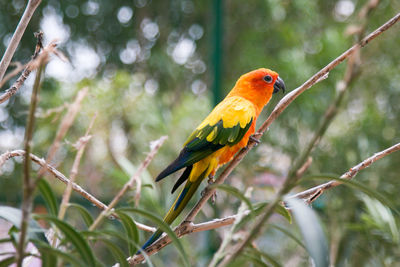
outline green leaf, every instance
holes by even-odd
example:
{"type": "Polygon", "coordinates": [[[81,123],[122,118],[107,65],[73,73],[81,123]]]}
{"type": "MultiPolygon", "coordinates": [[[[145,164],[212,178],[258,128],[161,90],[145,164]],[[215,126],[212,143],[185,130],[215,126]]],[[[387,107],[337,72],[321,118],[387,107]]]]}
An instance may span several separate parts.
{"type": "Polygon", "coordinates": [[[365,195],[363,195],[361,199],[363,200],[367,209],[368,213],[363,214],[362,218],[366,223],[366,225],[373,224],[373,227],[379,229],[384,232],[388,233],[389,236],[391,236],[394,243],[398,243],[400,235],[399,233],[399,229],[397,228],[396,221],[390,209],[377,200],[372,199],[365,195]]]}
{"type": "Polygon", "coordinates": [[[105,238],[104,238],[97,239],[105,244],[114,256],[115,257],[117,262],[119,263],[121,267],[128,267],[127,257],[124,254],[120,248],[109,240],[105,238]]]}
{"type": "MultiPolygon", "coordinates": [[[[84,266],[88,265],[86,264],[70,254],[54,248],[48,245],[40,244],[41,245],[36,244],[43,260],[43,256],[47,257],[50,256],[57,258],[55,259],[60,259],[71,264],[73,266],[84,266]]],[[[56,264],[54,265],[46,265],[50,267],[54,266],[58,266],[56,264]]]]}
{"type": "MultiPolygon", "coordinates": [[[[246,223],[256,216],[257,216],[262,212],[263,208],[267,206],[270,203],[268,202],[260,202],[262,203],[257,203],[253,205],[254,209],[251,213],[245,216],[237,225],[235,229],[235,230],[239,229],[246,223]]],[[[288,220],[289,223],[292,223],[292,219],[290,214],[284,207],[280,205],[276,205],[274,211],[279,214],[281,215],[288,220]]]]}
{"type": "MultiPolygon", "coordinates": [[[[134,243],[139,243],[139,232],[135,223],[131,218],[131,217],[121,211],[118,211],[116,212],[119,217],[127,235],[134,243]]],[[[129,243],[128,242],[128,246],[130,255],[133,255],[137,250],[136,248],[129,243]]]]}
{"type": "Polygon", "coordinates": [[[324,180],[328,179],[338,181],[342,183],[342,184],[361,191],[370,197],[374,198],[378,200],[383,204],[389,207],[399,215],[400,215],[400,211],[396,208],[394,204],[383,195],[378,192],[379,191],[374,190],[363,184],[355,180],[350,180],[338,178],[339,177],[334,175],[328,174],[323,174],[319,175],[315,175],[302,178],[302,180],[312,180],[316,179],[320,180],[324,180]]]}
{"type": "Polygon", "coordinates": [[[95,259],[91,249],[85,239],[75,229],[65,222],[60,220],[55,217],[47,215],[35,215],[35,218],[45,220],[54,224],[64,235],[64,239],[71,242],[75,247],[77,251],[81,256],[84,261],[90,266],[95,266],[95,259]]]}
{"type": "MultiPolygon", "coordinates": [[[[135,243],[125,235],[115,231],[104,229],[100,231],[82,231],[81,234],[85,236],[90,236],[94,238],[95,240],[99,239],[99,240],[103,238],[103,234],[108,236],[117,238],[124,242],[126,242],[136,248],[137,251],[141,246],[135,243]]],[[[148,266],[153,267],[155,266],[152,263],[152,262],[147,254],[143,254],[143,255],[148,266]]]]}
{"type": "Polygon", "coordinates": [[[250,200],[241,192],[236,188],[232,186],[225,184],[215,184],[217,185],[212,185],[212,187],[226,192],[234,196],[239,199],[243,202],[248,206],[250,210],[253,210],[253,207],[250,200]]]}
{"type": "Polygon", "coordinates": [[[262,262],[262,258],[265,258],[272,266],[277,267],[281,267],[281,264],[275,259],[267,253],[250,246],[249,247],[245,249],[247,250],[252,254],[253,254],[258,257],[262,262]]]}
{"type": "Polygon", "coordinates": [[[11,256],[11,257],[6,258],[0,261],[0,267],[8,267],[12,265],[12,262],[13,264],[16,260],[15,256],[11,256]]]}
{"type": "Polygon", "coordinates": [[[306,245],[307,250],[311,257],[314,261],[316,267],[322,267],[329,266],[329,251],[325,236],[318,218],[314,211],[309,207],[301,200],[291,198],[286,200],[294,216],[296,222],[299,227],[306,245]]]}
{"type": "MultiPolygon", "coordinates": [[[[0,218],[4,218],[3,219],[8,221],[13,224],[13,226],[17,229],[19,229],[21,225],[22,215],[22,211],[18,209],[12,207],[4,206],[0,206],[0,218]]],[[[28,240],[32,240],[35,239],[40,240],[44,242],[48,242],[48,241],[45,235],[45,231],[35,220],[31,219],[29,222],[28,229],[28,235],[27,233],[28,240]]]]}
{"type": "Polygon", "coordinates": [[[292,233],[288,230],[282,227],[275,224],[269,224],[269,226],[276,229],[280,231],[292,239],[299,245],[306,249],[305,245],[303,244],[299,238],[298,238],[292,233]]]}
{"type": "Polygon", "coordinates": [[[77,210],[79,212],[83,219],[87,227],[89,227],[93,222],[94,221],[92,216],[86,208],[81,205],[74,203],[69,203],[68,206],[68,208],[73,208],[77,210]]]}
{"type": "MultiPolygon", "coordinates": [[[[246,252],[242,252],[244,253],[241,253],[240,257],[246,260],[248,261],[246,262],[251,262],[255,265],[254,266],[264,267],[268,267],[268,265],[262,261],[262,259],[253,254],[246,252]]],[[[243,266],[248,264],[239,263],[241,264],[237,266],[243,266]]]]}
{"type": "Polygon", "coordinates": [[[39,191],[44,200],[46,206],[49,213],[50,214],[56,216],[58,215],[58,211],[59,209],[57,200],[50,186],[46,180],[41,178],[38,184],[39,191]]]}
{"type": "Polygon", "coordinates": [[[152,221],[163,231],[168,234],[168,235],[171,239],[172,240],[174,245],[175,245],[182,256],[184,260],[185,266],[190,266],[189,262],[188,257],[180,241],[175,234],[168,224],[166,224],[163,220],[159,218],[155,215],[149,212],[136,208],[121,208],[117,210],[120,211],[127,212],[131,212],[139,214],[147,218],[152,221]]]}

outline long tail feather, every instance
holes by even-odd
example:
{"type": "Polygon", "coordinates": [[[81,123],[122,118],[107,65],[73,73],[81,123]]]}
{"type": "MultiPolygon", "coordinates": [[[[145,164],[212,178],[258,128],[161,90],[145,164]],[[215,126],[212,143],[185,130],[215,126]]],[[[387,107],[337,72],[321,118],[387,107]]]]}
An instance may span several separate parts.
{"type": "MultiPolygon", "coordinates": [[[[202,181],[206,175],[206,170],[195,180],[197,181],[192,182],[188,180],[173,204],[168,212],[164,218],[164,222],[169,225],[177,218],[196,191],[202,181]]],[[[157,229],[155,233],[149,238],[143,246],[142,251],[152,244],[161,236],[163,232],[161,229],[157,229]]]]}

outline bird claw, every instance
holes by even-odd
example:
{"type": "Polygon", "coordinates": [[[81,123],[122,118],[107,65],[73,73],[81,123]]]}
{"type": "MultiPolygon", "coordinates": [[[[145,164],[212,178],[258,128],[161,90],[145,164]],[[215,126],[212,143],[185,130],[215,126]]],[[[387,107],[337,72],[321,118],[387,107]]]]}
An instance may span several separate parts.
{"type": "Polygon", "coordinates": [[[256,135],[251,135],[249,138],[249,140],[253,141],[255,144],[256,147],[259,143],[260,144],[261,141],[254,136],[256,135]]]}
{"type": "MultiPolygon", "coordinates": [[[[208,177],[208,181],[207,181],[209,185],[211,185],[215,183],[214,176],[215,175],[210,174],[208,177]]],[[[211,196],[210,201],[211,199],[212,204],[215,204],[217,198],[217,194],[216,191],[214,191],[211,196]]],[[[201,192],[201,196],[203,197],[205,193],[207,188],[206,188],[201,192]]]]}

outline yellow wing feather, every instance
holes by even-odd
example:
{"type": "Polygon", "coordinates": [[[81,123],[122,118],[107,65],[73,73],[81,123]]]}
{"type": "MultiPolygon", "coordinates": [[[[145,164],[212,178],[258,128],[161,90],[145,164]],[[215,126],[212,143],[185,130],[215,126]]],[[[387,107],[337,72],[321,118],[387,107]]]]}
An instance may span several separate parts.
{"type": "MultiPolygon", "coordinates": [[[[223,128],[230,128],[235,126],[239,123],[243,129],[255,116],[255,108],[253,103],[241,97],[233,96],[225,99],[215,107],[212,111],[206,118],[197,128],[197,130],[204,128],[207,125],[213,126],[214,125],[221,120],[223,121],[223,128]]],[[[209,136],[216,133],[210,132],[209,136]]]]}

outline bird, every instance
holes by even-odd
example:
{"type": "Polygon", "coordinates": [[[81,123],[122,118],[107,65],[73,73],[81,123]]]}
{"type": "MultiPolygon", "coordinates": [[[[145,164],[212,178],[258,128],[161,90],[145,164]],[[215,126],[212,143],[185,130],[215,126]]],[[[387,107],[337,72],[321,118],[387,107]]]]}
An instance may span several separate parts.
{"type": "MultiPolygon", "coordinates": [[[[266,68],[259,68],[243,75],[239,78],[233,88],[228,94],[211,112],[203,121],[192,133],[184,144],[177,158],[164,169],[155,179],[157,183],[171,174],[185,168],[185,169],[173,187],[171,193],[173,193],[186,181],[185,185],[181,190],[178,196],[162,221],[170,225],[182,211],[194,194],[203,180],[208,176],[210,184],[218,168],[231,160],[238,151],[246,146],[250,138],[259,141],[251,136],[255,133],[255,127],[257,119],[263,108],[270,100],[273,95],[281,90],[285,92],[285,82],[280,78],[278,73],[266,68]]],[[[158,228],[142,247],[142,251],[155,242],[164,232],[158,228]]]]}

